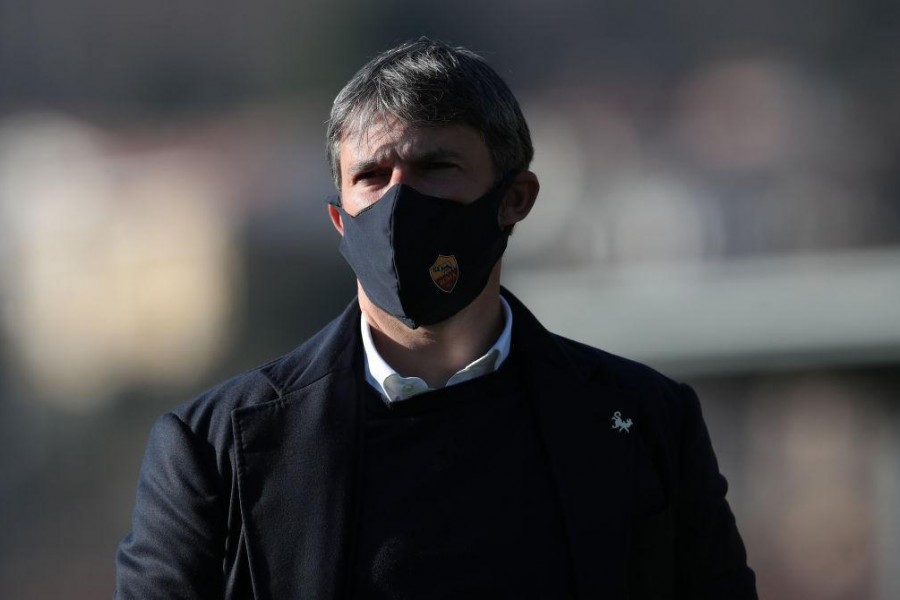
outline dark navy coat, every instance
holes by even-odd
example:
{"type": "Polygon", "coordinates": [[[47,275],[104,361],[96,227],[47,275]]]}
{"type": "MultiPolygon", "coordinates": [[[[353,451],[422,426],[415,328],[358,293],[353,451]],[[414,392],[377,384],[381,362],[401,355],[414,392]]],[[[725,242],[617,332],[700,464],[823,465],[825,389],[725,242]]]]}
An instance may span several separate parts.
{"type": "MultiPolygon", "coordinates": [[[[363,376],[358,304],[354,301],[339,318],[291,353],[230,380],[160,418],[152,428],[140,474],[131,532],[120,545],[117,558],[117,599],[224,599],[293,600],[345,598],[360,506],[363,376]]],[[[562,508],[579,599],[756,599],[754,576],[725,496],[727,485],[719,471],[695,393],[649,368],[550,333],[512,295],[503,291],[514,313],[513,345],[528,380],[562,508]],[[633,422],[629,429],[614,428],[614,413],[633,422]]]]}

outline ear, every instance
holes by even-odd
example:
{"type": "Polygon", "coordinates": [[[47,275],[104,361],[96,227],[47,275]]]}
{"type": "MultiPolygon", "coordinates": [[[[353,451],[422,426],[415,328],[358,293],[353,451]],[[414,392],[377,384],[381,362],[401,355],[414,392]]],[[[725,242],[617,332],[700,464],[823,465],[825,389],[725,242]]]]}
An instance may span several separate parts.
{"type": "Polygon", "coordinates": [[[517,175],[503,199],[498,216],[498,220],[501,228],[505,229],[521,221],[528,215],[535,203],[540,187],[537,176],[532,171],[523,171],[517,175]]]}
{"type": "Polygon", "coordinates": [[[334,227],[338,232],[343,237],[343,226],[341,214],[340,212],[334,205],[328,204],[327,207],[329,214],[331,220],[334,227]]]}

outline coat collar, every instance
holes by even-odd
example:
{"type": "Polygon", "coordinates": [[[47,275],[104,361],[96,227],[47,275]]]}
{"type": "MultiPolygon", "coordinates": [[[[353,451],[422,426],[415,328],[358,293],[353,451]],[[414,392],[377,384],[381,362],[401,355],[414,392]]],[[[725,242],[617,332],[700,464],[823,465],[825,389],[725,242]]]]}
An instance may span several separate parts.
{"type": "MultiPolygon", "coordinates": [[[[362,367],[358,331],[359,309],[355,300],[340,317],[296,351],[262,370],[280,396],[277,400],[236,410],[233,414],[239,494],[256,598],[343,597],[357,526],[362,443],[362,367]]],[[[528,388],[534,390],[535,409],[550,458],[568,536],[579,597],[626,597],[625,551],[631,509],[633,434],[612,429],[611,414],[632,415],[632,400],[603,376],[602,363],[595,350],[581,350],[548,332],[511,293],[502,290],[514,313],[513,345],[530,379],[528,388]]]]}

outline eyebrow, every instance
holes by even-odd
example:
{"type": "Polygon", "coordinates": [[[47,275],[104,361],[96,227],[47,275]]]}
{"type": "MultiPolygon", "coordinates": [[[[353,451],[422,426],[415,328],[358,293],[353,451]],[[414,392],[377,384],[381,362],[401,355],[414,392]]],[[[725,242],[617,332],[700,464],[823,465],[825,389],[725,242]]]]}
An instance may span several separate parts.
{"type": "Polygon", "coordinates": [[[348,175],[352,178],[356,177],[359,174],[373,169],[377,167],[380,161],[373,159],[367,159],[356,162],[351,165],[348,170],[348,175]]]}
{"type": "Polygon", "coordinates": [[[418,153],[412,152],[408,160],[410,162],[414,164],[431,162],[450,159],[461,159],[464,155],[452,149],[440,147],[431,149],[429,149],[418,153]]]}

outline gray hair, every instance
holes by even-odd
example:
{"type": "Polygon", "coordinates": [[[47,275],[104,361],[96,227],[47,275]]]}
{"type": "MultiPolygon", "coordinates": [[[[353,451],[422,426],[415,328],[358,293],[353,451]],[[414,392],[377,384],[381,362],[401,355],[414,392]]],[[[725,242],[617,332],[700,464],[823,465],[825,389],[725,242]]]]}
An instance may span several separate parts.
{"type": "Polygon", "coordinates": [[[527,169],[533,157],[533,149],[529,129],[516,99],[502,78],[478,55],[462,47],[455,47],[423,37],[415,41],[404,43],[377,56],[358,71],[335,98],[328,123],[326,142],[329,162],[335,184],[340,189],[341,180],[339,160],[341,142],[347,135],[364,132],[368,126],[378,118],[391,117],[406,125],[422,127],[461,123],[472,127],[483,135],[493,160],[498,179],[510,172],[527,169]]]}

